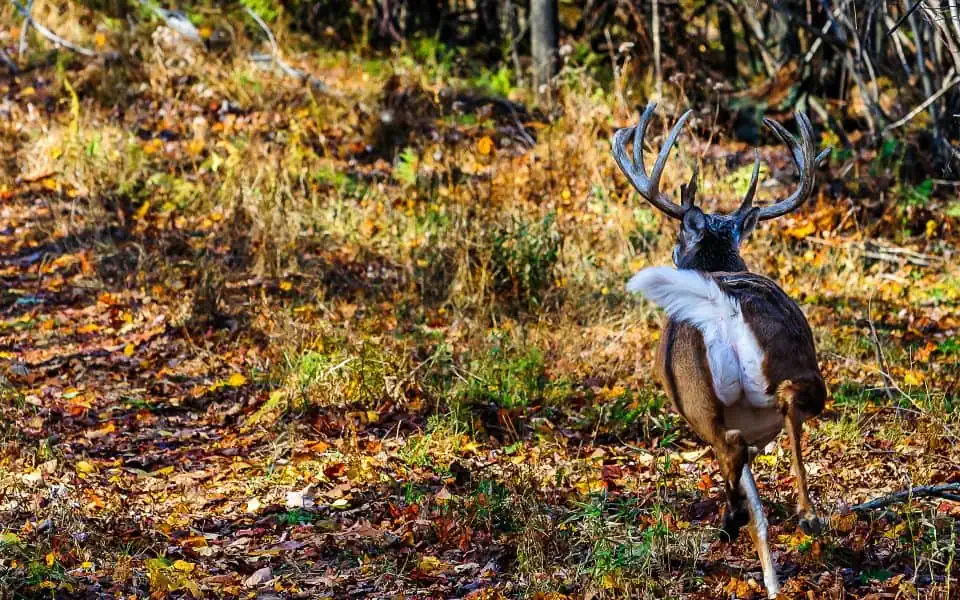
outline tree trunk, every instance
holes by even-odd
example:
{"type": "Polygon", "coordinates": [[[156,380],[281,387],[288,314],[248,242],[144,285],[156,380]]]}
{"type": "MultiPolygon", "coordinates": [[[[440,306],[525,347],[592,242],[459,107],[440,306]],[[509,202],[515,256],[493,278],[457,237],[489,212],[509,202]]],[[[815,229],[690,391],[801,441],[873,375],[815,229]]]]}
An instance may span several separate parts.
{"type": "Polygon", "coordinates": [[[558,52],[558,5],[556,0],[531,0],[530,19],[532,53],[533,61],[534,87],[539,92],[542,86],[549,86],[550,79],[556,73],[558,52]]]}
{"type": "Polygon", "coordinates": [[[478,21],[476,28],[477,37],[481,40],[495,45],[501,41],[501,30],[499,12],[499,6],[500,0],[477,0],[478,21]]]}

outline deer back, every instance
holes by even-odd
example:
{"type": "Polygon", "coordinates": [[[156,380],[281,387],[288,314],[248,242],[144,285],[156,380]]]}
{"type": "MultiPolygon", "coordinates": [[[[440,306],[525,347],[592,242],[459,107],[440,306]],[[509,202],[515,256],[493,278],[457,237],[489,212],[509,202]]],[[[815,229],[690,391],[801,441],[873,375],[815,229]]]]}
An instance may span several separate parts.
{"type": "Polygon", "coordinates": [[[724,296],[733,302],[746,330],[740,345],[724,342],[720,348],[709,348],[700,329],[685,321],[669,318],[659,344],[656,363],[658,376],[679,412],[689,419],[691,410],[718,402],[726,406],[741,403],[741,396],[750,396],[744,404],[757,408],[772,408],[776,403],[776,394],[779,386],[788,381],[803,387],[807,412],[820,413],[827,393],[819,368],[811,330],[801,310],[771,279],[751,273],[730,273],[700,274],[714,281],[724,296]],[[733,396],[724,386],[731,378],[735,379],[733,396]],[[737,362],[724,373],[724,365],[732,360],[737,362]],[[727,361],[723,357],[724,351],[731,356],[727,361]]]}

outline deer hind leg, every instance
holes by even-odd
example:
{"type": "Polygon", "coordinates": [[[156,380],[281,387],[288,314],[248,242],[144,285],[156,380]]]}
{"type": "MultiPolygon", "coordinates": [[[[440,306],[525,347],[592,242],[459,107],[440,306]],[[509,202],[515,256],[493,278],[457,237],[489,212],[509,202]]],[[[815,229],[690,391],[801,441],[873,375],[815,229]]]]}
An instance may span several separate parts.
{"type": "Polygon", "coordinates": [[[817,414],[822,408],[822,400],[818,406],[810,407],[809,403],[805,402],[810,391],[807,386],[797,385],[790,381],[786,381],[778,387],[778,400],[781,411],[784,415],[785,428],[790,442],[792,458],[791,469],[796,481],[798,492],[797,513],[800,517],[799,525],[804,532],[811,535],[817,535],[821,533],[823,528],[823,522],[818,516],[809,496],[806,477],[806,472],[802,458],[801,438],[803,420],[813,414],[817,414]]]}
{"type": "Polygon", "coordinates": [[[746,499],[741,488],[741,479],[743,470],[748,462],[748,450],[745,442],[739,430],[728,430],[720,434],[721,428],[718,423],[715,440],[711,440],[724,480],[727,499],[722,519],[721,534],[726,541],[732,541],[736,539],[741,528],[749,522],[749,513],[745,503],[746,499]]]}
{"type": "Polygon", "coordinates": [[[740,480],[740,487],[744,495],[750,518],[750,526],[749,530],[760,559],[764,578],[764,584],[767,590],[768,598],[775,598],[779,592],[779,582],[776,568],[768,540],[768,527],[757,488],[748,464],[743,464],[740,480]]]}

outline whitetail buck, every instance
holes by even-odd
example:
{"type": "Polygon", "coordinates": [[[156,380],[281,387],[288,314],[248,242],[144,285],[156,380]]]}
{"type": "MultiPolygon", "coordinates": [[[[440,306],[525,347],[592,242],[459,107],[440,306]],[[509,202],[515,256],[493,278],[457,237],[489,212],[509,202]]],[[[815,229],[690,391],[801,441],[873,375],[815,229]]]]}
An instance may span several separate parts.
{"type": "Polygon", "coordinates": [[[643,137],[656,105],[649,104],[636,127],[617,130],[613,140],[614,159],[640,195],[658,209],[681,222],[673,259],[677,268],[648,267],[631,278],[626,289],[642,294],[665,310],[668,316],[656,358],[656,374],[676,407],[697,434],[712,446],[725,482],[727,501],[723,517],[723,531],[731,541],[747,521],[761,561],[768,596],[775,597],[780,587],[767,539],[767,524],[749,465],[757,450],[774,440],[785,427],[792,449],[792,470],[798,484],[800,525],[807,533],[818,533],[822,525],[809,498],[801,452],[801,422],[822,412],[827,391],[819,369],[811,329],[799,307],[769,278],[748,272],[738,248],[760,220],[773,219],[799,208],[814,191],[816,170],[826,159],[829,149],[816,157],[812,126],[805,114],[796,114],[801,137],[799,141],[775,120],[763,120],[789,148],[800,175],[799,187],[787,198],[768,207],[753,207],[759,168],[759,154],[756,150],[751,180],[740,207],[731,214],[707,214],[694,205],[697,173],[681,189],[681,204],[674,203],[668,193],[660,192],[659,183],[669,153],[691,111],[686,112],[670,131],[648,176],[643,161],[643,137]],[[633,161],[628,159],[626,145],[633,138],[633,161]]]}

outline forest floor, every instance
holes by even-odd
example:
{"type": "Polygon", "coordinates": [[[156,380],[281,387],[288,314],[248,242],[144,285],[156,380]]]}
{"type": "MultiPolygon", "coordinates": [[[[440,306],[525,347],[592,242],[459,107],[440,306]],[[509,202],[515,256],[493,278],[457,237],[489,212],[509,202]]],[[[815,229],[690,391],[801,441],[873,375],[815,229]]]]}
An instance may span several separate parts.
{"type": "MultiPolygon", "coordinates": [[[[138,65],[117,66],[77,57],[0,80],[2,178],[0,182],[0,356],[3,372],[0,431],[0,597],[485,598],[760,597],[760,564],[747,534],[729,545],[718,538],[723,486],[712,454],[673,411],[651,373],[661,316],[622,288],[630,273],[648,264],[669,264],[676,224],[642,204],[616,169],[608,148],[612,130],[636,119],[635,103],[568,72],[552,113],[535,113],[478,92],[436,64],[399,55],[377,60],[330,52],[303,61],[327,86],[318,92],[249,65],[170,45],[161,28],[138,65]]],[[[897,503],[880,510],[851,512],[850,506],[912,486],[960,482],[960,281],[956,187],[938,180],[902,181],[896,176],[905,154],[895,144],[877,151],[835,152],[817,198],[794,215],[762,225],[743,249],[748,265],[776,279],[801,305],[813,327],[831,398],[824,413],[804,426],[803,446],[812,495],[829,527],[816,539],[799,531],[785,439],[754,463],[786,598],[960,598],[960,502],[940,497],[897,503]]],[[[706,208],[733,207],[752,166],[750,146],[727,137],[708,106],[696,115],[665,176],[672,189],[700,162],[706,208]]],[[[790,193],[795,180],[785,147],[762,144],[764,202],[790,193]]]]}

